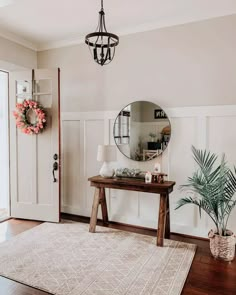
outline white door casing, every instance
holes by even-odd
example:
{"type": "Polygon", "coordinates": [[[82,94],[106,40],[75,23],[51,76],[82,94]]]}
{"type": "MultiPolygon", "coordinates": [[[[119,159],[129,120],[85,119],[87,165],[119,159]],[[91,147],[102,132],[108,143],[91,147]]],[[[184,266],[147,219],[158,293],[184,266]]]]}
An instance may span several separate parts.
{"type": "Polygon", "coordinates": [[[10,85],[9,89],[10,95],[10,160],[11,198],[11,217],[56,222],[60,222],[60,125],[60,73],[59,69],[48,70],[46,69],[37,69],[33,71],[14,72],[10,73],[10,85]],[[16,128],[15,119],[12,114],[15,108],[16,102],[20,102],[23,99],[32,97],[32,72],[34,73],[33,99],[39,102],[45,108],[47,115],[47,127],[43,132],[37,135],[26,135],[16,128]],[[53,168],[55,154],[58,155],[58,170],[54,172],[57,181],[53,183],[53,176],[52,172],[53,168]],[[16,90],[20,91],[20,84],[24,84],[26,93],[18,95],[16,90]]]}
{"type": "Polygon", "coordinates": [[[7,217],[9,213],[9,141],[8,110],[8,77],[9,77],[8,73],[0,70],[0,144],[1,142],[0,151],[1,149],[0,156],[0,189],[1,187],[0,196],[0,209],[7,209],[7,217]]]}

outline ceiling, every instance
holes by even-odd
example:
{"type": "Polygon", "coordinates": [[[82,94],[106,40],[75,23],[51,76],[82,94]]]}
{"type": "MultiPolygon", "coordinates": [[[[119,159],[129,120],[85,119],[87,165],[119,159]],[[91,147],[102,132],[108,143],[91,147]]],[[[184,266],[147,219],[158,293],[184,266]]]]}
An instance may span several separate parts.
{"type": "MultiPolygon", "coordinates": [[[[37,50],[41,50],[69,45],[79,43],[84,40],[84,36],[89,32],[94,31],[97,25],[98,13],[100,6],[100,0],[0,0],[0,35],[30,48],[37,50]]],[[[138,0],[104,0],[104,6],[106,14],[106,21],[108,30],[121,35],[150,30],[158,28],[202,20],[236,13],[236,0],[138,0]]]]}

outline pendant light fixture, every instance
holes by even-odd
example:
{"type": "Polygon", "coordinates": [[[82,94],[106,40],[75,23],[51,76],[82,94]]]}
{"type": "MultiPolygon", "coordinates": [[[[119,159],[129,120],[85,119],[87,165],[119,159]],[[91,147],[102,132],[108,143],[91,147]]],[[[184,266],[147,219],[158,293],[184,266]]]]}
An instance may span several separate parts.
{"type": "Polygon", "coordinates": [[[117,35],[107,32],[105,21],[105,14],[103,6],[103,0],[101,0],[101,9],[99,13],[99,17],[98,26],[95,32],[88,34],[85,38],[85,42],[88,46],[90,50],[95,61],[96,62],[102,66],[110,63],[113,59],[115,55],[115,51],[116,47],[119,43],[119,38],[117,35]]]}

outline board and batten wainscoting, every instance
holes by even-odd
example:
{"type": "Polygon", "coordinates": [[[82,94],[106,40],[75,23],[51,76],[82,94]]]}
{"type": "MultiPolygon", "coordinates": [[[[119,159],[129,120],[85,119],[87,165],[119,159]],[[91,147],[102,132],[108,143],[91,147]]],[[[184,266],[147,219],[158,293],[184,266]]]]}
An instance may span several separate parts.
{"type": "MultiPolygon", "coordinates": [[[[164,109],[171,120],[172,132],[170,144],[161,157],[149,162],[136,162],[125,157],[117,149],[117,159],[116,168],[120,167],[139,168],[143,170],[153,170],[156,160],[162,164],[162,171],[167,173],[169,179],[177,182],[170,199],[171,231],[201,237],[207,237],[208,230],[214,226],[209,219],[203,213],[200,219],[198,209],[190,205],[174,211],[177,200],[184,194],[178,189],[180,184],[184,184],[195,168],[195,164],[192,158],[191,145],[195,145],[198,148],[207,148],[219,154],[226,153],[227,159],[230,164],[236,164],[236,136],[235,132],[236,120],[236,105],[224,105],[220,106],[168,108],[164,109]]],[[[113,135],[113,127],[114,121],[119,111],[105,111],[103,112],[74,112],[62,113],[62,177],[63,181],[62,198],[62,212],[84,216],[90,216],[91,212],[94,191],[87,179],[98,174],[101,163],[97,162],[97,145],[102,144],[114,144],[113,135]]],[[[159,196],[138,192],[115,190],[108,190],[107,195],[107,201],[110,220],[123,223],[152,228],[157,228],[159,196]]],[[[236,212],[234,211],[229,222],[229,228],[236,233],[236,212]]],[[[101,218],[101,211],[98,216],[101,218]]]]}

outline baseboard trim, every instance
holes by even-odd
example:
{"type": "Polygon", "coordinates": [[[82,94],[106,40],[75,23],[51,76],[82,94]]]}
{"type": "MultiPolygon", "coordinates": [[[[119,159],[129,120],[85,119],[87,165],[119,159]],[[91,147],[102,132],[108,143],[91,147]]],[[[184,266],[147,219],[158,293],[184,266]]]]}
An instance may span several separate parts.
{"type": "Polygon", "coordinates": [[[11,217],[7,217],[5,218],[1,220],[0,219],[0,223],[2,223],[11,219],[13,218],[11,217]]]}
{"type": "MultiPolygon", "coordinates": [[[[114,221],[109,221],[109,224],[118,227],[121,229],[134,232],[138,232],[144,234],[155,236],[156,236],[157,230],[155,229],[145,227],[141,226],[133,225],[128,224],[114,221]]],[[[90,221],[90,217],[72,214],[66,213],[61,213],[61,218],[64,219],[85,223],[89,223],[90,221]]],[[[209,239],[207,238],[197,236],[193,236],[185,234],[175,232],[171,232],[171,234],[186,238],[193,239],[201,240],[205,241],[209,241],[209,239]]],[[[105,226],[102,220],[98,218],[98,225],[101,226],[105,226]]]]}

